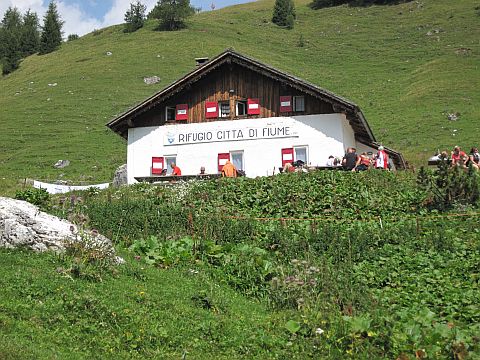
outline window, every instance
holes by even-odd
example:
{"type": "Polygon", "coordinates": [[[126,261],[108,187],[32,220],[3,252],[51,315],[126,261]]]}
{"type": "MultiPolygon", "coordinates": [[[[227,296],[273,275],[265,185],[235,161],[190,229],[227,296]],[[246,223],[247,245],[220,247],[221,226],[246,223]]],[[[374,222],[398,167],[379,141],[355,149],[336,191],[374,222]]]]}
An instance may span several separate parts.
{"type": "Polygon", "coordinates": [[[219,108],[220,112],[219,117],[226,118],[230,116],[230,103],[228,102],[219,102],[219,108]]]}
{"type": "Polygon", "coordinates": [[[173,170],[171,166],[172,163],[176,163],[176,155],[168,155],[170,156],[165,156],[165,167],[168,174],[171,174],[173,170]]]}
{"type": "Polygon", "coordinates": [[[230,152],[231,161],[238,171],[239,170],[244,170],[244,162],[243,155],[244,155],[243,151],[234,151],[230,152]]]}
{"type": "Polygon", "coordinates": [[[308,164],[308,148],[305,146],[301,146],[303,147],[294,147],[294,155],[295,161],[301,161],[305,164],[308,164]]]}
{"type": "Polygon", "coordinates": [[[167,106],[165,109],[165,117],[166,121],[175,121],[175,117],[176,111],[175,107],[167,106]]]}
{"type": "Polygon", "coordinates": [[[236,116],[243,116],[247,115],[247,102],[245,101],[237,101],[236,104],[236,116]]]}
{"type": "Polygon", "coordinates": [[[294,110],[296,112],[304,112],[305,110],[305,98],[302,96],[294,96],[293,100],[294,110]]]}

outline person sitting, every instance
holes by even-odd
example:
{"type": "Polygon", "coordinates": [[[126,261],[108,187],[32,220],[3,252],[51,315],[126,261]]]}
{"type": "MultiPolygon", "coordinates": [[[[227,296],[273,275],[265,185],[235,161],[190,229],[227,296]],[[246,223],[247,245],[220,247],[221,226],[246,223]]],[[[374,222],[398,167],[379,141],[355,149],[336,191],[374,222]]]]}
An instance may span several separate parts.
{"type": "Polygon", "coordinates": [[[354,147],[348,147],[345,155],[342,161],[342,165],[345,171],[355,171],[356,166],[359,164],[359,158],[354,147]]]}
{"type": "Polygon", "coordinates": [[[334,161],[335,163],[335,157],[332,155],[330,155],[327,160],[326,165],[327,167],[331,167],[335,166],[334,161]]]}
{"type": "Polygon", "coordinates": [[[472,167],[476,169],[477,171],[480,167],[480,154],[477,147],[472,147],[469,156],[469,165],[471,162],[472,167]]]}
{"type": "Polygon", "coordinates": [[[171,164],[172,171],[171,175],[174,176],[180,176],[182,175],[181,170],[173,161],[171,164]]]}
{"type": "Polygon", "coordinates": [[[379,145],[377,154],[375,158],[375,168],[378,169],[383,169],[387,170],[389,168],[388,165],[389,160],[388,155],[384,149],[384,147],[379,145]]]}
{"type": "Polygon", "coordinates": [[[288,173],[296,171],[295,170],[295,169],[290,162],[287,162],[284,167],[283,170],[284,173],[288,173]]]}
{"type": "Polygon", "coordinates": [[[364,171],[369,169],[371,165],[371,160],[366,152],[363,152],[360,156],[358,165],[356,166],[356,170],[359,171],[364,171]]]}
{"type": "Polygon", "coordinates": [[[451,166],[455,166],[459,164],[459,162],[462,158],[466,157],[466,153],[464,151],[463,152],[459,146],[455,146],[453,151],[451,154],[451,166]]]}
{"type": "Polygon", "coordinates": [[[200,171],[198,175],[206,175],[205,171],[205,167],[203,166],[201,166],[200,171]]]}
{"type": "Polygon", "coordinates": [[[228,160],[227,160],[225,164],[222,168],[222,170],[221,172],[223,177],[237,177],[237,170],[235,166],[228,160]]]}

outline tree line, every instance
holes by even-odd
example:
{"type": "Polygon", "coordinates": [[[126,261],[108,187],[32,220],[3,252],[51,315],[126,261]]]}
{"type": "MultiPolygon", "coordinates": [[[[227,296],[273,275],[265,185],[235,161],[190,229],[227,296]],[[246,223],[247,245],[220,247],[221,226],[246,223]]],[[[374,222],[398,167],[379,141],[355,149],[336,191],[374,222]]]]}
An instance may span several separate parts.
{"type": "Polygon", "coordinates": [[[34,12],[28,10],[22,15],[16,7],[9,7],[4,14],[0,26],[0,63],[2,67],[2,74],[5,75],[13,71],[18,68],[21,59],[36,53],[43,54],[49,53],[57,49],[60,45],[62,41],[62,28],[63,24],[58,13],[55,2],[51,1],[43,20],[43,26],[40,26],[38,15],[34,12]]]}

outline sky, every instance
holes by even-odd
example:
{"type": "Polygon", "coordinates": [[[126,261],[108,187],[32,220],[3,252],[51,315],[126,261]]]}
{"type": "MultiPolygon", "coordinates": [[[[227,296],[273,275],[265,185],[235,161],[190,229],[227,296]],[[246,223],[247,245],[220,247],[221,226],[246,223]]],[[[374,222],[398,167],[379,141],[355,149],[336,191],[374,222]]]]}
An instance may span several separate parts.
{"type": "MultiPolygon", "coordinates": [[[[63,29],[65,38],[70,34],[77,34],[81,36],[94,30],[108,26],[124,22],[124,14],[134,0],[56,0],[59,13],[64,23],[63,29]]],[[[37,13],[42,24],[44,14],[50,0],[0,0],[0,16],[2,17],[8,7],[17,7],[22,14],[29,9],[37,13]]],[[[253,0],[190,0],[192,5],[196,7],[201,7],[203,11],[210,10],[212,1],[216,9],[235,4],[244,3],[253,0]]],[[[157,2],[157,0],[141,0],[141,2],[147,6],[147,14],[157,2]]]]}

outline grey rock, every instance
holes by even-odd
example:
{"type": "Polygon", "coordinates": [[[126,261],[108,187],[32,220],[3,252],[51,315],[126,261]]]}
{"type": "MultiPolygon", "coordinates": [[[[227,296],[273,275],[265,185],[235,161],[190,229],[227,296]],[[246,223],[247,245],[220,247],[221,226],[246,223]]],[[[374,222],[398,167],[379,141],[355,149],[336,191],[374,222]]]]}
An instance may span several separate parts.
{"type": "Polygon", "coordinates": [[[116,187],[117,187],[128,184],[127,183],[127,164],[122,164],[124,165],[119,166],[115,172],[113,180],[113,186],[116,187]]]}
{"type": "Polygon", "coordinates": [[[150,77],[144,77],[143,80],[145,83],[145,84],[149,84],[147,85],[158,83],[161,79],[157,76],[154,76],[150,77]]]}
{"type": "Polygon", "coordinates": [[[116,263],[122,263],[124,260],[115,256],[115,251],[110,240],[104,236],[95,231],[91,231],[82,230],[72,223],[41,211],[35,206],[27,202],[4,197],[0,197],[0,247],[7,248],[16,248],[21,247],[41,252],[48,251],[63,252],[69,244],[82,242],[86,248],[94,248],[105,253],[106,256],[110,256],[114,259],[116,263]]]}
{"type": "Polygon", "coordinates": [[[69,160],[58,160],[54,165],[55,168],[66,168],[64,167],[69,166],[70,162],[69,160]]]}

